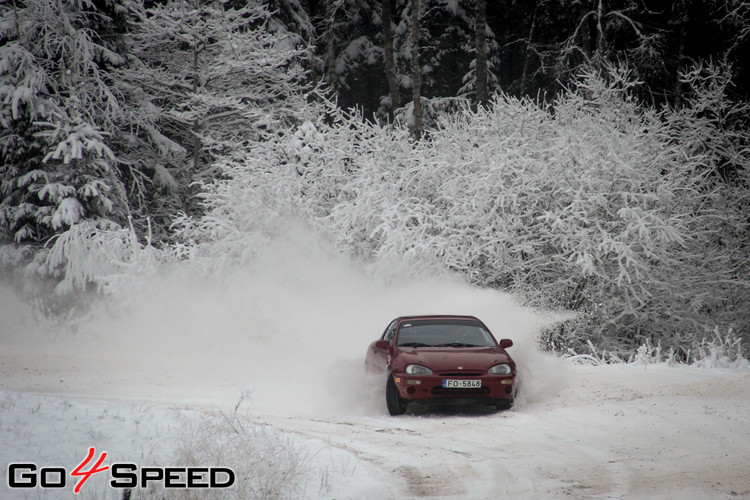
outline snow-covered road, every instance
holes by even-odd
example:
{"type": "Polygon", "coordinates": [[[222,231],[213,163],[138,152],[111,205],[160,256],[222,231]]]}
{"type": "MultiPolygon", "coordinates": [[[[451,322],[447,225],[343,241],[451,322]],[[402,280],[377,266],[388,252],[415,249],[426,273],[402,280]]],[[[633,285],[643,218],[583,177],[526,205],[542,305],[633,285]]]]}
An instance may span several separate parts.
{"type": "Polygon", "coordinates": [[[505,498],[726,498],[750,495],[750,375],[663,366],[602,366],[573,368],[568,386],[552,397],[502,413],[484,413],[479,409],[458,413],[433,412],[396,418],[379,415],[353,418],[317,418],[258,415],[258,420],[301,435],[319,437],[380,468],[390,485],[389,497],[505,498]]]}
{"type": "MultiPolygon", "coordinates": [[[[485,499],[507,497],[532,498],[750,498],[750,373],[657,365],[614,365],[591,367],[565,367],[566,381],[554,394],[532,395],[508,412],[496,413],[479,408],[413,412],[401,417],[388,417],[377,387],[350,409],[275,406],[268,400],[246,401],[248,420],[260,426],[270,426],[312,445],[318,467],[324,469],[326,488],[321,488],[316,478],[303,494],[310,498],[438,498],[485,499]]],[[[75,465],[88,445],[111,448],[113,454],[169,458],[170,439],[180,439],[173,423],[188,414],[230,412],[235,402],[206,386],[202,396],[187,399],[178,384],[163,385],[146,400],[133,397],[105,389],[112,379],[88,386],[71,370],[51,376],[16,357],[0,356],[0,462],[24,460],[75,465]],[[78,395],[65,394],[75,387],[78,395]]],[[[19,494],[6,488],[2,498],[19,494]]]]}

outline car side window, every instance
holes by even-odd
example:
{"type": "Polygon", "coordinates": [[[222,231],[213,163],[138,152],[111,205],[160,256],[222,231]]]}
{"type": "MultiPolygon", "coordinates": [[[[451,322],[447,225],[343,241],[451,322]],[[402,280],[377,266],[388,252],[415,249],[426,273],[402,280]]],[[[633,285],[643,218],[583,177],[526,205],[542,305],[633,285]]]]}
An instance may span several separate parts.
{"type": "Polygon", "coordinates": [[[394,337],[396,330],[397,325],[397,321],[395,319],[387,328],[383,335],[383,340],[387,340],[390,344],[391,343],[394,337]]]}

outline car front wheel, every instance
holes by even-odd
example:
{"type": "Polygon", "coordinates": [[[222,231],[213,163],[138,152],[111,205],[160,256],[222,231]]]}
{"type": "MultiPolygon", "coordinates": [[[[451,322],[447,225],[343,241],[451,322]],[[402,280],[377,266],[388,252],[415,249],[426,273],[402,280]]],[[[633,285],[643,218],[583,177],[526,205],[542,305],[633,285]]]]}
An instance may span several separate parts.
{"type": "Polygon", "coordinates": [[[386,401],[389,414],[394,416],[403,414],[406,410],[408,402],[400,397],[392,375],[389,375],[386,387],[386,401]]]}
{"type": "Polygon", "coordinates": [[[514,401],[513,399],[498,399],[496,402],[496,406],[497,410],[502,411],[510,409],[513,405],[514,401]]]}

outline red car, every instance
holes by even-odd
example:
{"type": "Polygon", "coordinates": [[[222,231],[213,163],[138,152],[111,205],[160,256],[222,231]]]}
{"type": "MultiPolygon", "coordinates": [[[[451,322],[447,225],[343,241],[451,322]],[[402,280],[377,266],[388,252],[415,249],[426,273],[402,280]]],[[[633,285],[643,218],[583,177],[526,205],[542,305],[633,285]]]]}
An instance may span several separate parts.
{"type": "Polygon", "coordinates": [[[502,339],[499,344],[486,325],[474,316],[412,316],[395,318],[387,327],[380,339],[369,345],[365,361],[367,371],[386,373],[386,403],[390,415],[402,415],[410,402],[435,403],[478,403],[492,405],[502,410],[512,407],[517,390],[516,364],[505,350],[514,344],[511,339],[502,339]]]}

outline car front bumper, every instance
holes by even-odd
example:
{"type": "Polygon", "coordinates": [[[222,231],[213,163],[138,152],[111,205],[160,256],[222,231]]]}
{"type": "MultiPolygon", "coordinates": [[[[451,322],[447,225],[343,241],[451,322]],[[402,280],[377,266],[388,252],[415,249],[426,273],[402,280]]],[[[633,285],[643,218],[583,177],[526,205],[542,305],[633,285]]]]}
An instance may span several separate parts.
{"type": "Polygon", "coordinates": [[[394,381],[401,398],[410,401],[442,400],[447,401],[454,399],[490,400],[496,400],[500,399],[511,400],[515,397],[517,382],[515,373],[509,375],[447,376],[438,374],[417,376],[393,373],[394,381]],[[443,386],[443,379],[476,380],[481,380],[481,387],[475,388],[447,388],[443,386]]]}

